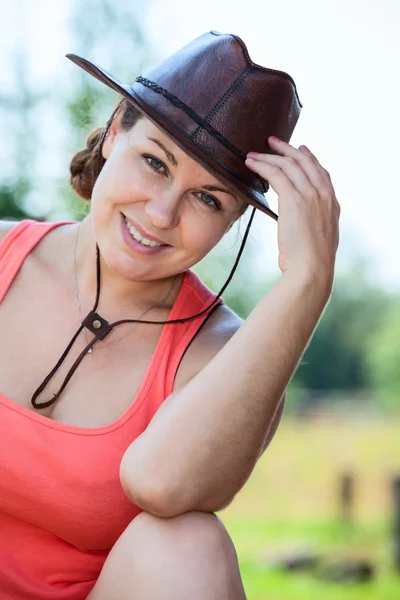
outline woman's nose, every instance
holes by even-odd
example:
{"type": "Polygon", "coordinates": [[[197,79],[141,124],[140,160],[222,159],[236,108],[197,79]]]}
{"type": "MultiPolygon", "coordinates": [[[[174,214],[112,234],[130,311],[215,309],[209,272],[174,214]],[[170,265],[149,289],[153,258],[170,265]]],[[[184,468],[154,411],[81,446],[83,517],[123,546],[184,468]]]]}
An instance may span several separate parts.
{"type": "Polygon", "coordinates": [[[148,200],[145,205],[145,210],[152,223],[156,228],[163,229],[174,229],[179,223],[179,200],[176,196],[174,197],[165,195],[161,195],[148,200]]]}

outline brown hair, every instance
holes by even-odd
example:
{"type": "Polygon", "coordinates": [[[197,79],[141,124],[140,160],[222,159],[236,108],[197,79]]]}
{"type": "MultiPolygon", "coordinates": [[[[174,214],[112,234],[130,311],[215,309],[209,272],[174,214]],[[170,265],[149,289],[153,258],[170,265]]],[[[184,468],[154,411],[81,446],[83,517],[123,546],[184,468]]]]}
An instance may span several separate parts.
{"type": "MultiPolygon", "coordinates": [[[[101,137],[105,130],[105,126],[91,132],[87,139],[86,148],[75,154],[70,163],[70,183],[75,192],[81,197],[86,200],[90,200],[96,180],[99,174],[98,163],[101,137]]],[[[123,130],[129,131],[138,120],[142,117],[142,113],[126,99],[123,98],[119,100],[117,108],[122,107],[122,114],[120,123],[123,130]]]]}

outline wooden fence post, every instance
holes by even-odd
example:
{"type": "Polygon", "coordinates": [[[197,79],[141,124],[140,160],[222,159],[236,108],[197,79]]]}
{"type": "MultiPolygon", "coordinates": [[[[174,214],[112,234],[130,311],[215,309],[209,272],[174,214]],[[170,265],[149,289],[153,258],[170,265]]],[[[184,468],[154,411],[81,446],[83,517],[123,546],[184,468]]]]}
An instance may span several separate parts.
{"type": "Polygon", "coordinates": [[[354,520],[354,484],[355,480],[354,478],[354,474],[350,473],[343,473],[340,478],[339,500],[340,506],[339,506],[341,521],[346,525],[352,525],[354,520]]]}

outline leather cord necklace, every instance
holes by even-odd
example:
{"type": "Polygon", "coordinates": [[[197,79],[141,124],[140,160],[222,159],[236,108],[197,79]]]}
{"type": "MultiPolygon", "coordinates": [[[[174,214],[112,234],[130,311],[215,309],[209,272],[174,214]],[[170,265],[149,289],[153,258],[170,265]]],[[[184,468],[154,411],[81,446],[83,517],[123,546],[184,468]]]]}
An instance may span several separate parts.
{"type": "Polygon", "coordinates": [[[37,409],[43,409],[53,404],[60,396],[65,387],[80,363],[97,340],[102,340],[111,332],[113,328],[123,323],[166,324],[180,324],[201,316],[209,311],[217,302],[221,302],[220,297],[231,280],[238,264],[245,245],[256,209],[254,207],[234,265],[228,278],[220,291],[206,308],[194,315],[179,319],[172,319],[164,321],[154,321],[138,319],[125,319],[110,323],[96,312],[100,295],[100,271],[99,248],[96,243],[96,265],[97,285],[95,302],[92,309],[83,320],[81,325],[70,341],[57,363],[36,390],[31,399],[31,404],[37,409]],[[65,378],[58,392],[54,394],[52,399],[42,402],[38,402],[37,398],[43,392],[47,385],[66,358],[78,336],[85,326],[94,336],[77,358],[65,378]]]}

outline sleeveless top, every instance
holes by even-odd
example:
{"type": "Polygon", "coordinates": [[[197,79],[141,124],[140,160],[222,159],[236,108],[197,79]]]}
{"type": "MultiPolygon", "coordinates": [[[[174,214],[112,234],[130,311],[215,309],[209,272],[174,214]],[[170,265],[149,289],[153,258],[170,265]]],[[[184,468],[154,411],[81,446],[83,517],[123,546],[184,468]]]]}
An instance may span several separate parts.
{"type": "MultiPolygon", "coordinates": [[[[143,510],[129,502],[122,489],[119,478],[119,465],[125,450],[146,428],[162,403],[172,393],[175,374],[186,349],[211,312],[184,323],[164,326],[150,363],[137,395],[123,414],[111,424],[95,428],[84,428],[54,421],[22,406],[0,393],[0,596],[2,600],[83,600],[93,587],[111,548],[127,526],[143,510]]],[[[0,243],[0,304],[27,255],[52,228],[75,221],[42,222],[26,219],[13,228],[0,243]]],[[[182,318],[201,311],[216,297],[191,270],[186,270],[179,293],[167,319],[182,318]]]]}

